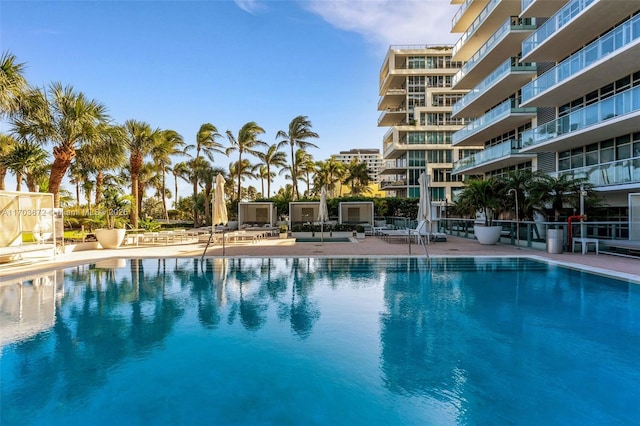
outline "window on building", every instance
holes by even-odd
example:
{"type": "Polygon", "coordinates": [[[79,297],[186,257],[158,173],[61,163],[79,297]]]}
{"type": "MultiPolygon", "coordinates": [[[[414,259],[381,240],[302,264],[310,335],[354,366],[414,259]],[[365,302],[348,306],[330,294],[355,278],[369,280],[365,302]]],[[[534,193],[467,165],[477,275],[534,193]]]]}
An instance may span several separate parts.
{"type": "Polygon", "coordinates": [[[409,56],[408,59],[408,68],[411,69],[425,69],[425,57],[423,56],[409,56]]]}

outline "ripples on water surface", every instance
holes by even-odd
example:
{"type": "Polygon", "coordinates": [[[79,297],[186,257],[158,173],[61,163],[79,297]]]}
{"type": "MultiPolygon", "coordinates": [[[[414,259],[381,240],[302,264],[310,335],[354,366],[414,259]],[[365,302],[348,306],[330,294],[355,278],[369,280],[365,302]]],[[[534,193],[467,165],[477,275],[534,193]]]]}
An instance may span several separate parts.
{"type": "Polygon", "coordinates": [[[111,261],[67,269],[0,286],[1,351],[0,356],[0,421],[1,425],[52,424],[385,424],[636,424],[640,414],[640,286],[523,259],[456,259],[207,259],[178,259],[111,261]]]}

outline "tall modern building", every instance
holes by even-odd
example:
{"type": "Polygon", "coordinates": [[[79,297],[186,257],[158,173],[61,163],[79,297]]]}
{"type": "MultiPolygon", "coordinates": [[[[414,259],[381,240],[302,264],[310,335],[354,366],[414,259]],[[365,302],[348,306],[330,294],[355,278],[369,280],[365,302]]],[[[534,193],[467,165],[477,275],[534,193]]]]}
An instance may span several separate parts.
{"type": "Polygon", "coordinates": [[[380,171],[382,188],[389,196],[408,197],[419,197],[418,177],[425,171],[431,180],[431,200],[439,201],[451,200],[452,190],[462,187],[462,176],[453,176],[451,172],[454,161],[477,152],[483,146],[452,147],[452,134],[464,126],[464,118],[452,118],[452,107],[468,90],[452,90],[452,78],[459,70],[463,62],[452,60],[452,46],[417,46],[391,46],[384,60],[380,74],[379,85],[380,98],[378,108],[381,112],[378,121],[378,127],[389,127],[383,138],[383,163],[380,171]]]}
{"type": "Polygon", "coordinates": [[[340,153],[332,155],[334,159],[347,165],[355,160],[366,164],[369,171],[369,176],[372,182],[376,183],[380,183],[379,172],[382,162],[382,156],[379,149],[361,149],[357,148],[346,151],[340,151],[340,153]]]}
{"type": "Polygon", "coordinates": [[[470,91],[453,106],[452,118],[470,120],[452,136],[453,147],[485,146],[483,150],[456,161],[453,168],[454,175],[501,175],[513,169],[529,169],[557,176],[565,174],[588,178],[604,196],[610,220],[628,217],[632,192],[640,192],[640,0],[451,0],[460,6],[452,21],[452,32],[462,33],[452,52],[452,60],[465,63],[452,80],[452,89],[470,91]]]}

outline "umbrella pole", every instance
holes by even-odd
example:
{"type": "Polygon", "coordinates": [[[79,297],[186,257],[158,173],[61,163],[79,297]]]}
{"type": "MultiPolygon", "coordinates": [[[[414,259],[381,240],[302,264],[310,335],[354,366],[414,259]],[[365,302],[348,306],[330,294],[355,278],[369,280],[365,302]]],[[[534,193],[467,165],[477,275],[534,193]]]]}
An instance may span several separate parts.
{"type": "Polygon", "coordinates": [[[225,255],[225,231],[223,227],[222,232],[223,248],[222,256],[224,257],[225,255]]]}
{"type": "Polygon", "coordinates": [[[321,244],[323,244],[323,221],[321,221],[321,244]]]}

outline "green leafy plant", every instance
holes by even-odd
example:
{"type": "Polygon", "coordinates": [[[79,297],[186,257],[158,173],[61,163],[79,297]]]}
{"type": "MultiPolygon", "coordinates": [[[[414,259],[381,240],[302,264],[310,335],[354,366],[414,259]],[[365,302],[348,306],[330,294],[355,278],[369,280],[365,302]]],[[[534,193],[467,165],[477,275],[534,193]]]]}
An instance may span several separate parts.
{"type": "Polygon", "coordinates": [[[157,222],[156,222],[151,218],[145,218],[138,223],[140,227],[148,232],[154,232],[160,229],[161,228],[161,224],[157,222]]]}
{"type": "Polygon", "coordinates": [[[123,227],[127,220],[129,214],[132,198],[130,195],[123,195],[120,189],[114,185],[110,185],[104,189],[99,206],[103,214],[105,224],[108,229],[113,229],[117,227],[123,227]]]}

